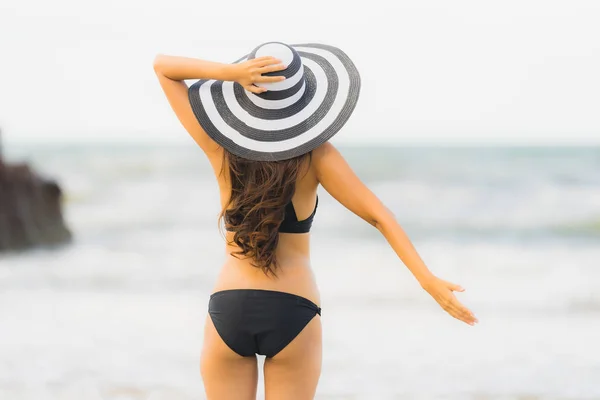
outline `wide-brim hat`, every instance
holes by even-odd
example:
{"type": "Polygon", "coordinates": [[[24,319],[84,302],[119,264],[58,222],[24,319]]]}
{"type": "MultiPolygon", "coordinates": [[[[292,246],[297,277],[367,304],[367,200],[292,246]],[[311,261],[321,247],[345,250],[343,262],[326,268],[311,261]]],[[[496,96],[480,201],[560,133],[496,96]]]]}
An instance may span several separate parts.
{"type": "Polygon", "coordinates": [[[278,58],[287,68],[282,71],[273,72],[264,75],[286,76],[284,81],[260,84],[267,92],[256,94],[246,90],[240,84],[230,81],[200,80],[189,87],[189,98],[193,111],[201,126],[212,139],[231,153],[247,159],[259,161],[276,161],[288,159],[308,153],[334,136],[348,120],[358,101],[360,89],[360,76],[353,62],[342,50],[332,46],[321,44],[308,44],[288,45],[277,42],[269,42],[256,47],[251,53],[239,59],[235,63],[269,55],[278,58]]]}

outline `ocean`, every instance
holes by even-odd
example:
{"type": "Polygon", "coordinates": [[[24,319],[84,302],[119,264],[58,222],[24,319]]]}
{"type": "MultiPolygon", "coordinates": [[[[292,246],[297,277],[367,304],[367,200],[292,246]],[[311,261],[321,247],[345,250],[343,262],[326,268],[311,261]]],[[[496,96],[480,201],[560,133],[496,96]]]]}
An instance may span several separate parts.
{"type": "MultiPolygon", "coordinates": [[[[600,399],[600,147],[444,147],[340,145],[340,149],[359,176],[393,211],[433,273],[467,288],[458,298],[474,311],[481,322],[473,328],[450,317],[422,290],[377,231],[334,201],[322,188],[311,241],[314,269],[322,292],[324,337],[323,371],[316,398],[322,400],[444,399],[449,400],[545,400],[600,399]]],[[[208,297],[224,255],[217,220],[219,204],[216,182],[199,148],[189,145],[104,144],[16,145],[5,149],[8,159],[30,161],[38,171],[58,179],[65,192],[65,217],[74,234],[74,242],[64,247],[0,256],[0,400],[106,399],[174,400],[205,399],[199,372],[199,356],[208,297]]]]}

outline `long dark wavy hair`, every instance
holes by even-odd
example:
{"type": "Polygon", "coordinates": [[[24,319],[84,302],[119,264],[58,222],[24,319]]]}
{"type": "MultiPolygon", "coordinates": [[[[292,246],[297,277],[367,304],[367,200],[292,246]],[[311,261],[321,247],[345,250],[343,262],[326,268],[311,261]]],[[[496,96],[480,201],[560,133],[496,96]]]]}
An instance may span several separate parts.
{"type": "Polygon", "coordinates": [[[226,229],[234,232],[233,238],[230,244],[235,244],[241,249],[231,254],[238,258],[250,258],[253,266],[259,268],[267,275],[271,274],[275,277],[278,264],[275,252],[278,244],[279,237],[278,230],[285,216],[285,207],[291,200],[295,192],[296,182],[302,172],[308,172],[312,157],[312,153],[281,161],[255,161],[244,159],[224,150],[221,174],[229,170],[229,181],[231,185],[231,194],[219,217],[219,222],[224,221],[226,229]]]}

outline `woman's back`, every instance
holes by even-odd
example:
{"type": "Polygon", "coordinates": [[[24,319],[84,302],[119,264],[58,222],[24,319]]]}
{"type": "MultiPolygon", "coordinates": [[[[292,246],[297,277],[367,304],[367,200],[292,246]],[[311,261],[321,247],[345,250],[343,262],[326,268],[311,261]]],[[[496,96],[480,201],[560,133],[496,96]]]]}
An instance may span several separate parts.
{"type": "MultiPolygon", "coordinates": [[[[297,221],[304,222],[311,220],[318,220],[317,210],[318,200],[317,194],[318,182],[314,165],[310,156],[304,158],[301,164],[302,168],[295,182],[295,187],[291,202],[281,202],[284,208],[284,218],[282,225],[287,225],[288,229],[280,229],[278,233],[278,241],[275,252],[278,267],[274,268],[276,278],[253,265],[253,259],[236,256],[235,253],[240,251],[240,247],[233,242],[235,234],[234,230],[225,230],[225,243],[226,258],[213,291],[240,288],[251,288],[284,291],[308,298],[316,304],[320,304],[319,294],[310,263],[310,232],[285,232],[293,230],[293,218],[289,218],[292,210],[297,221]]],[[[231,174],[226,157],[221,156],[215,159],[213,167],[220,191],[221,208],[227,207],[232,191],[232,183],[231,174]]],[[[305,224],[300,231],[307,230],[309,224],[305,224]]]]}

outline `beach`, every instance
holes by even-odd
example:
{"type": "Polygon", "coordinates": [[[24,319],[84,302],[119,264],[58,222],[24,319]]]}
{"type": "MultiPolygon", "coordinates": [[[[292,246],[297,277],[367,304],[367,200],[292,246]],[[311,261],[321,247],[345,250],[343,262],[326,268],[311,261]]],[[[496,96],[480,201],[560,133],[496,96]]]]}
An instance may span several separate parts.
{"type": "MultiPolygon", "coordinates": [[[[341,206],[322,189],[312,233],[312,263],[322,294],[324,337],[323,371],[316,398],[323,400],[344,399],[551,400],[600,399],[600,297],[598,293],[600,248],[600,147],[442,147],[343,146],[339,147],[357,173],[395,214],[431,270],[442,278],[461,284],[467,291],[457,295],[481,321],[474,328],[451,318],[423,291],[377,231],[341,206]]],[[[200,150],[192,145],[80,144],[24,145],[4,149],[10,159],[27,159],[44,172],[59,179],[65,192],[65,217],[74,235],[73,243],[64,247],[0,256],[0,400],[69,399],[205,399],[199,372],[199,356],[208,297],[224,256],[217,220],[219,202],[214,177],[200,150]]]]}

